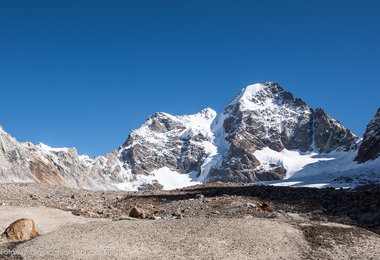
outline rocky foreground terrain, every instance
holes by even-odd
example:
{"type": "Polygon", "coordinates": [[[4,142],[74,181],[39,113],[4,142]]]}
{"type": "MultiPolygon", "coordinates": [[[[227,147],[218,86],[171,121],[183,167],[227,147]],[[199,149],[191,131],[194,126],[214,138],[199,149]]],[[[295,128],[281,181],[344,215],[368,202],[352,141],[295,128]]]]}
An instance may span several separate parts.
{"type": "Polygon", "coordinates": [[[0,249],[2,259],[176,259],[380,259],[380,186],[374,185],[359,187],[354,190],[343,190],[261,186],[227,183],[216,183],[169,191],[132,192],[116,191],[93,191],[43,184],[14,184],[0,184],[0,229],[4,229],[17,218],[28,217],[35,219],[39,236],[26,242],[13,242],[2,237],[0,249]]]}

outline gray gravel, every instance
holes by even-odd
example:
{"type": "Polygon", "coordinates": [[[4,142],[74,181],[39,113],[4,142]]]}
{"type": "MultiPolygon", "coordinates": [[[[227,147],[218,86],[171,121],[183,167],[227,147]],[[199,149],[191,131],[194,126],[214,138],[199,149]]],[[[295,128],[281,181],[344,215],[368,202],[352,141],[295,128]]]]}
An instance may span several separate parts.
{"type": "Polygon", "coordinates": [[[282,259],[301,259],[302,249],[309,247],[301,231],[288,224],[280,223],[274,220],[260,219],[202,219],[159,220],[155,221],[129,221],[103,222],[73,225],[67,228],[43,236],[18,246],[15,251],[26,259],[144,259],[282,259]]]}
{"type": "MultiPolygon", "coordinates": [[[[199,194],[199,190],[187,190],[149,193],[99,192],[71,189],[49,185],[23,184],[1,184],[0,189],[0,224],[1,232],[17,218],[30,217],[36,221],[38,231],[42,235],[35,239],[19,244],[0,238],[0,259],[6,257],[10,259],[380,259],[380,235],[351,225],[344,216],[346,211],[342,211],[340,224],[331,222],[321,210],[316,210],[313,203],[300,212],[284,205],[252,196],[243,195],[242,191],[265,192],[257,194],[264,198],[267,193],[273,198],[281,195],[291,197],[289,194],[313,201],[315,197],[307,194],[315,190],[260,188],[254,190],[236,186],[205,188],[203,194],[199,194]],[[134,205],[138,205],[150,216],[157,216],[156,220],[146,219],[142,220],[132,219],[126,216],[134,205]],[[221,194],[210,194],[217,191],[221,194]]],[[[323,193],[331,193],[345,198],[351,194],[327,190],[323,193]]],[[[344,203],[341,199],[331,200],[329,196],[328,205],[344,203]]],[[[363,201],[360,194],[351,195],[363,201]]],[[[376,198],[374,192],[371,198],[376,198]]]]}

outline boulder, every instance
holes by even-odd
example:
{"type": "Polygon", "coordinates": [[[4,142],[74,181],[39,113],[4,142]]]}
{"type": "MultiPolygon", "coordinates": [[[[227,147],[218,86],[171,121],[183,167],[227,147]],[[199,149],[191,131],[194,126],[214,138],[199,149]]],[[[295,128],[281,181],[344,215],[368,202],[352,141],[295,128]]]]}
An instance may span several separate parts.
{"type": "Polygon", "coordinates": [[[137,207],[133,207],[130,212],[129,215],[129,216],[134,218],[145,219],[146,217],[145,211],[142,209],[137,207]]]}
{"type": "Polygon", "coordinates": [[[26,218],[22,218],[22,219],[17,220],[8,226],[2,235],[9,239],[14,240],[20,241],[29,240],[34,238],[38,235],[37,234],[35,222],[33,219],[26,218]]]}

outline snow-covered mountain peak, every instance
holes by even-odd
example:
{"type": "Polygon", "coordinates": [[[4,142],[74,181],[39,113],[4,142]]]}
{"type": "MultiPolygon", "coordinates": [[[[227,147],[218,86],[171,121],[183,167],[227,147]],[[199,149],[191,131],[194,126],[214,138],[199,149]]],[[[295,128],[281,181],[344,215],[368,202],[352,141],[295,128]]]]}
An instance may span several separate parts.
{"type": "Polygon", "coordinates": [[[141,127],[132,131],[127,141],[133,139],[135,140],[143,138],[152,142],[157,138],[156,142],[166,137],[171,136],[183,137],[190,134],[192,136],[200,134],[208,139],[212,139],[211,125],[217,115],[217,114],[212,108],[206,108],[195,114],[174,116],[170,114],[162,112],[158,112],[151,116],[143,123],[141,127]]]}
{"type": "Polygon", "coordinates": [[[261,83],[256,83],[254,84],[246,86],[243,90],[242,88],[239,99],[242,99],[249,98],[255,95],[260,91],[261,91],[268,86],[261,83]]]}
{"type": "MultiPolygon", "coordinates": [[[[275,154],[284,151],[296,151],[300,153],[329,153],[335,151],[356,150],[358,138],[336,120],[327,115],[323,109],[313,110],[303,100],[294,97],[292,93],[285,91],[278,83],[272,82],[250,85],[241,91],[227,107],[214,125],[221,125],[219,120],[224,120],[222,125],[224,132],[219,130],[218,136],[224,136],[228,143],[227,149],[218,149],[225,151],[221,160],[221,164],[215,163],[210,172],[210,179],[215,180],[243,181],[250,182],[258,180],[283,178],[286,174],[287,169],[282,164],[268,163],[271,167],[260,168],[263,162],[255,156],[256,151],[262,150],[266,151],[271,150],[275,154]]],[[[217,128],[213,132],[218,133],[217,128]]]]}
{"type": "Polygon", "coordinates": [[[290,117],[294,112],[301,113],[310,110],[310,109],[305,102],[298,98],[294,98],[294,97],[291,93],[284,90],[278,83],[272,82],[267,82],[263,83],[258,83],[248,86],[242,90],[240,92],[234,99],[234,100],[227,105],[227,110],[231,111],[226,113],[231,113],[232,110],[238,111],[257,112],[259,111],[264,112],[262,111],[271,112],[278,112],[283,115],[290,114],[290,117]]]}
{"type": "MultiPolygon", "coordinates": [[[[158,112],[148,117],[141,127],[132,131],[125,142],[114,152],[91,159],[84,155],[78,155],[75,148],[53,148],[44,144],[20,143],[0,128],[0,181],[32,181],[95,189],[118,188],[131,190],[180,187],[199,183],[216,181],[251,182],[266,180],[277,180],[293,176],[309,165],[307,172],[316,172],[312,168],[324,163],[333,166],[334,154],[341,155],[349,161],[356,153],[359,139],[336,120],[331,117],[322,109],[312,109],[305,102],[286,91],[276,82],[266,82],[246,86],[226,107],[223,112],[218,114],[212,108],[206,108],[197,113],[188,115],[172,115],[168,113],[158,112]]],[[[362,154],[369,160],[377,157],[380,137],[380,110],[370,123],[362,145],[362,154]]]]}
{"type": "Polygon", "coordinates": [[[242,104],[243,108],[244,106],[244,104],[249,103],[252,97],[262,90],[266,87],[264,84],[258,83],[254,83],[256,84],[249,85],[241,90],[238,94],[227,106],[232,106],[238,104],[242,104]]]}
{"type": "Polygon", "coordinates": [[[131,169],[133,173],[138,174],[148,175],[163,167],[179,173],[186,173],[195,172],[195,175],[200,174],[204,160],[211,154],[215,152],[216,148],[213,144],[214,136],[211,126],[217,115],[215,111],[209,108],[207,108],[195,114],[174,116],[166,113],[158,113],[148,118],[146,122],[138,129],[132,131],[127,140],[119,149],[123,163],[131,169]]]}
{"type": "MultiPolygon", "coordinates": [[[[279,151],[283,149],[288,139],[296,139],[297,131],[301,131],[306,135],[307,130],[302,129],[312,120],[312,109],[305,104],[301,99],[296,98],[289,92],[284,91],[282,87],[277,83],[269,82],[261,84],[255,84],[243,89],[237,97],[226,108],[224,112],[226,118],[224,124],[227,133],[232,135],[242,131],[247,132],[255,136],[257,148],[268,146],[273,149],[279,151]]],[[[307,150],[309,146],[305,144],[302,149],[307,150]]],[[[311,139],[306,142],[311,144],[311,139]]]]}

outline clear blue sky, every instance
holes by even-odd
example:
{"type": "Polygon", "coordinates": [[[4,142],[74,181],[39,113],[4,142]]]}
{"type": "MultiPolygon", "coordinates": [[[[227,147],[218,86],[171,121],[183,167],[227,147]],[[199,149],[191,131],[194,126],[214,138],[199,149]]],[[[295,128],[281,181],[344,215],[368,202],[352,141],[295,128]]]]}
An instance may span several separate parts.
{"type": "Polygon", "coordinates": [[[0,1],[0,126],[21,141],[43,142],[52,146],[76,146],[81,154],[97,155],[112,151],[124,141],[131,129],[139,127],[149,115],[159,110],[174,114],[194,113],[205,107],[211,107],[219,112],[247,84],[266,81],[276,81],[314,107],[322,107],[358,135],[362,135],[366,125],[380,105],[380,1],[373,0],[349,1],[255,1],[159,0],[119,1],[105,0],[23,1],[0,1]]]}

